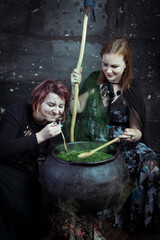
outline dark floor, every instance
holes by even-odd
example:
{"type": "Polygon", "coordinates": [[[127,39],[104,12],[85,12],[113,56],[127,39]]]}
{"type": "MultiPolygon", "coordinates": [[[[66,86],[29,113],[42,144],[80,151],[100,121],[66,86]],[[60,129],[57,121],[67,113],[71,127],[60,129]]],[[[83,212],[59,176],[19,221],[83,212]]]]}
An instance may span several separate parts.
{"type": "Polygon", "coordinates": [[[154,233],[150,231],[146,232],[142,232],[134,236],[131,236],[125,232],[118,230],[112,227],[112,223],[106,222],[104,225],[104,233],[102,234],[105,238],[107,240],[159,240],[160,238],[160,228],[155,231],[154,233]]]}
{"type": "MultiPolygon", "coordinates": [[[[113,227],[111,222],[104,221],[103,223],[103,227],[101,227],[100,233],[98,230],[98,234],[94,234],[94,239],[92,234],[90,234],[91,237],[86,240],[160,240],[160,225],[158,228],[146,231],[142,231],[138,234],[134,236],[129,235],[127,232],[122,231],[118,230],[113,227]]],[[[49,203],[50,201],[47,197],[46,199],[46,203],[45,212],[42,213],[40,217],[43,220],[40,220],[40,225],[39,229],[41,232],[41,236],[40,240],[52,240],[51,236],[50,238],[49,236],[50,226],[50,222],[49,217],[51,208],[49,203]]],[[[59,238],[57,238],[60,240],[63,240],[59,238]]]]}
{"type": "MultiPolygon", "coordinates": [[[[110,222],[105,222],[102,229],[104,229],[99,231],[96,229],[93,236],[91,229],[90,230],[90,237],[87,237],[87,240],[159,240],[160,238],[160,228],[156,229],[156,231],[149,231],[141,232],[137,234],[134,236],[129,235],[128,233],[120,230],[118,230],[112,227],[112,223],[110,222]]],[[[48,232],[46,232],[45,236],[39,240],[53,240],[51,239],[58,240],[62,240],[61,238],[53,238],[49,236],[49,230],[48,228],[48,232]]],[[[75,240],[75,238],[71,238],[68,240],[75,240]]],[[[67,240],[69,238],[63,238],[63,240],[67,240]]]]}

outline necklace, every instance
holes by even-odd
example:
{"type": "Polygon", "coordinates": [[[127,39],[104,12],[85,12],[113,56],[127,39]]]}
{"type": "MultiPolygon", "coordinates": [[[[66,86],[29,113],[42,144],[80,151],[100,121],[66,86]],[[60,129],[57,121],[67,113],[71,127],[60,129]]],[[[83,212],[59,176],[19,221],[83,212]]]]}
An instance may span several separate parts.
{"type": "MultiPolygon", "coordinates": [[[[117,96],[121,95],[122,91],[121,93],[121,90],[117,90],[114,94],[114,97],[117,96]]],[[[112,83],[112,85],[119,85],[121,83],[119,82],[117,83],[112,83]]]]}
{"type": "Polygon", "coordinates": [[[113,86],[114,84],[117,85],[115,84],[119,85],[121,83],[120,82],[116,83],[112,83],[113,86]]]}
{"type": "Polygon", "coordinates": [[[116,93],[117,96],[121,95],[121,91],[119,89],[116,93]]]}
{"type": "MultiPolygon", "coordinates": [[[[102,96],[105,98],[109,96],[111,103],[113,101],[116,96],[120,96],[122,92],[119,90],[117,90],[114,94],[114,91],[112,85],[103,85],[101,88],[102,92],[102,96]]],[[[118,83],[111,83],[114,84],[120,84],[118,83]]]]}

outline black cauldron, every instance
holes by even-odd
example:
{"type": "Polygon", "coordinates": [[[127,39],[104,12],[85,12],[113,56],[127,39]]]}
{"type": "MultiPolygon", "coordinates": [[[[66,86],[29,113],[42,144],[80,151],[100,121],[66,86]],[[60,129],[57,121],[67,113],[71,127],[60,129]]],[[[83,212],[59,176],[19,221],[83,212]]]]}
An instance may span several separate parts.
{"type": "MultiPolygon", "coordinates": [[[[127,167],[124,159],[120,153],[113,147],[107,149],[107,153],[111,153],[113,157],[103,161],[97,162],[76,162],[72,161],[68,162],[59,158],[56,156],[60,151],[64,151],[63,144],[56,147],[56,152],[47,157],[41,169],[41,181],[45,191],[52,201],[63,207],[69,208],[73,211],[84,213],[95,212],[101,211],[105,209],[111,205],[117,210],[124,202],[126,200],[127,194],[126,194],[128,186],[129,180],[129,175],[127,167]]],[[[82,150],[93,149],[101,145],[103,143],[95,142],[75,142],[73,143],[67,143],[67,147],[69,151],[75,149],[80,151],[82,150]]],[[[107,148],[100,150],[105,152],[107,148]]]]}

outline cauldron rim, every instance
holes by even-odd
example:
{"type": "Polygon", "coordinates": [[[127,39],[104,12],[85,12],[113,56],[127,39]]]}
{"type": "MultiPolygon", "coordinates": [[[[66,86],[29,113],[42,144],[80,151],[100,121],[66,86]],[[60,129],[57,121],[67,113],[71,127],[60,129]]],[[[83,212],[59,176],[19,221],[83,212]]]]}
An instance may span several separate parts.
{"type": "MultiPolygon", "coordinates": [[[[85,166],[89,167],[90,166],[102,165],[103,164],[109,163],[115,160],[120,153],[118,149],[115,149],[114,152],[114,156],[105,160],[94,162],[85,162],[71,161],[73,160],[67,161],[62,159],[56,156],[55,152],[53,151],[52,150],[52,155],[56,161],[66,164],[70,165],[85,166]]],[[[83,141],[78,141],[80,142],[66,143],[66,145],[68,145],[83,143],[104,143],[104,141],[91,142],[83,141]]],[[[60,144],[58,146],[62,145],[64,144],[60,144]]]]}

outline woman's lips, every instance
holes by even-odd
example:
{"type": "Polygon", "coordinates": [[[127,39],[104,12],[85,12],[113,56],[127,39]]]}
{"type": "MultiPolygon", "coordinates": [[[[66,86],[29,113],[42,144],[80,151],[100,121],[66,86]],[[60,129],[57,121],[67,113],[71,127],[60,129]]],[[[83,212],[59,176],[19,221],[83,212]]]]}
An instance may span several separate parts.
{"type": "Polygon", "coordinates": [[[54,113],[50,114],[49,113],[49,117],[55,119],[59,117],[59,115],[57,114],[52,114],[54,113]]]}
{"type": "Polygon", "coordinates": [[[113,77],[113,75],[107,74],[107,77],[111,77],[109,78],[113,77]]]}

